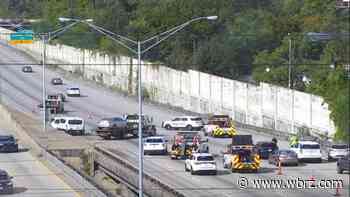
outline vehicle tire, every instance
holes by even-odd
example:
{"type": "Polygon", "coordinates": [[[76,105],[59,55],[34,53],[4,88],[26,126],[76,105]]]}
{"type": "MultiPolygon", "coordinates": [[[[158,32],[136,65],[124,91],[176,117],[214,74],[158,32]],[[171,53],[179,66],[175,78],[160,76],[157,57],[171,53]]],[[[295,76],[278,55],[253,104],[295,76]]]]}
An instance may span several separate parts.
{"type": "Polygon", "coordinates": [[[193,172],[193,168],[191,166],[191,175],[195,175],[196,174],[194,170],[193,172]]]}
{"type": "Polygon", "coordinates": [[[186,165],[185,163],[185,172],[188,172],[189,170],[186,165]]]}
{"type": "Polygon", "coordinates": [[[192,131],[193,127],[191,125],[187,125],[186,128],[186,130],[191,131],[192,131]]]}
{"type": "Polygon", "coordinates": [[[223,168],[226,169],[228,168],[228,166],[224,161],[223,163],[223,168]]]}
{"type": "Polygon", "coordinates": [[[338,174],[342,174],[343,172],[343,171],[338,165],[337,168],[337,172],[338,174]]]}
{"type": "Polygon", "coordinates": [[[166,126],[165,124],[165,129],[170,130],[172,128],[168,123],[166,126]]]}
{"type": "Polygon", "coordinates": [[[83,136],[85,132],[84,130],[81,130],[80,133],[81,136],[83,136]]]}
{"type": "Polygon", "coordinates": [[[111,138],[111,136],[110,135],[102,137],[104,140],[110,140],[111,138]]]}

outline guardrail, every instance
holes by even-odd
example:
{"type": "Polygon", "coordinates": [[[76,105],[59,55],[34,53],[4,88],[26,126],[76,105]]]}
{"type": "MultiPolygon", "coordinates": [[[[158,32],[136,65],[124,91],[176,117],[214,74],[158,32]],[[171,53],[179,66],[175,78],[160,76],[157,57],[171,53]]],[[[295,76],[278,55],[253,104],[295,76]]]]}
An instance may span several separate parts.
{"type": "MultiPolygon", "coordinates": [[[[111,174],[119,178],[124,184],[128,185],[130,189],[134,190],[134,192],[137,192],[138,184],[138,169],[136,166],[122,158],[122,157],[104,148],[95,146],[93,153],[93,159],[96,164],[103,170],[108,170],[107,174],[111,174]]],[[[149,175],[149,174],[144,172],[144,193],[146,196],[157,197],[184,197],[186,196],[177,191],[170,186],[162,182],[157,178],[149,175]]]]}

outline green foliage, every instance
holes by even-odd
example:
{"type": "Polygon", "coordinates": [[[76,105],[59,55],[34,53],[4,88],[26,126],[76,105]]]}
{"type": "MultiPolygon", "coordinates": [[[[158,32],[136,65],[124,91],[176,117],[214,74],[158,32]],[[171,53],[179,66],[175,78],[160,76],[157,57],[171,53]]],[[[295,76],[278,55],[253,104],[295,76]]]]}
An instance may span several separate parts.
{"type": "MultiPolygon", "coordinates": [[[[336,10],[333,0],[214,0],[93,0],[0,0],[0,16],[35,18],[41,18],[42,22],[34,25],[34,29],[40,32],[46,32],[54,30],[65,25],[58,22],[57,17],[94,18],[94,23],[118,34],[137,40],[144,40],[152,36],[197,17],[215,15],[219,16],[218,21],[197,21],[179,32],[170,39],[144,54],[143,59],[163,62],[177,69],[186,69],[190,68],[230,78],[236,79],[244,75],[252,75],[257,82],[262,81],[288,87],[289,43],[292,39],[292,85],[296,89],[320,95],[325,98],[332,112],[331,116],[337,126],[337,137],[349,136],[349,108],[348,81],[342,76],[344,71],[343,66],[350,63],[350,53],[349,36],[339,36],[327,41],[313,42],[306,36],[307,32],[349,33],[350,25],[349,11],[336,10]],[[335,64],[339,67],[334,71],[328,67],[335,64]],[[311,83],[304,83],[303,76],[307,76],[311,83]]],[[[56,41],[82,48],[97,49],[113,55],[125,54],[130,55],[130,51],[85,26],[79,25],[67,32],[56,41]]]]}

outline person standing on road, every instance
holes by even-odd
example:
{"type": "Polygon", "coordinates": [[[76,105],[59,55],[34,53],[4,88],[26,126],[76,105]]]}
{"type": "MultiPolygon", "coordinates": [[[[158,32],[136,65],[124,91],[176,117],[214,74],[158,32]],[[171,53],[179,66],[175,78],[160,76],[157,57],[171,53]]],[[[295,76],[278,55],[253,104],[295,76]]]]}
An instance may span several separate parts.
{"type": "Polygon", "coordinates": [[[289,143],[290,147],[295,146],[298,142],[298,137],[295,135],[291,135],[290,140],[289,138],[289,143]]]}

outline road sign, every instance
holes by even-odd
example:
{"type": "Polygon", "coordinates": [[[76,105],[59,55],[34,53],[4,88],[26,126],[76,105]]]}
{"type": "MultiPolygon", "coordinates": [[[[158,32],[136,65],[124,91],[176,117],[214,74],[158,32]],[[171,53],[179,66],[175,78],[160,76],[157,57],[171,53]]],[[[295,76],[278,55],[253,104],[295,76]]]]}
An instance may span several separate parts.
{"type": "Polygon", "coordinates": [[[23,30],[18,32],[12,33],[10,35],[10,44],[32,44],[33,42],[33,31],[29,30],[23,30]]]}
{"type": "Polygon", "coordinates": [[[20,44],[33,44],[33,40],[12,40],[8,42],[13,45],[20,44]]]}

